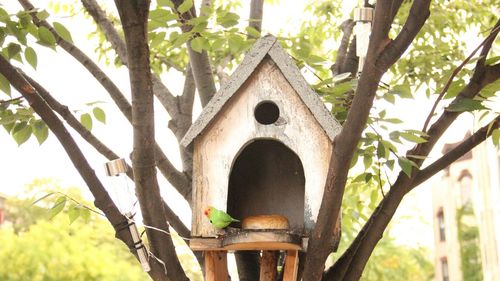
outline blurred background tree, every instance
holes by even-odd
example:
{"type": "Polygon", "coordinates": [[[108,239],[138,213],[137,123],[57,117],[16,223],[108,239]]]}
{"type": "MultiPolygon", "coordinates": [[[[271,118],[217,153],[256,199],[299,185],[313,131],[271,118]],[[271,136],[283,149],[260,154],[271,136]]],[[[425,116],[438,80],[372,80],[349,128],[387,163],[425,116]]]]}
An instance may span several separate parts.
{"type": "MultiPolygon", "coordinates": [[[[21,198],[8,198],[6,202],[6,216],[7,222],[0,230],[0,280],[9,281],[23,281],[27,280],[40,281],[64,280],[83,281],[100,280],[98,281],[115,280],[129,281],[150,280],[125,246],[115,241],[113,229],[105,219],[94,213],[82,211],[75,217],[73,209],[88,210],[83,206],[91,206],[91,203],[84,200],[78,187],[61,188],[54,179],[36,179],[21,192],[21,198]],[[54,210],[60,205],[60,200],[63,196],[67,196],[66,202],[57,214],[54,210]],[[45,197],[34,204],[32,203],[43,197],[45,197]]],[[[195,265],[196,261],[190,261],[186,247],[177,235],[174,239],[180,247],[179,257],[187,267],[186,274],[190,276],[192,280],[202,280],[199,270],[195,265]]]]}

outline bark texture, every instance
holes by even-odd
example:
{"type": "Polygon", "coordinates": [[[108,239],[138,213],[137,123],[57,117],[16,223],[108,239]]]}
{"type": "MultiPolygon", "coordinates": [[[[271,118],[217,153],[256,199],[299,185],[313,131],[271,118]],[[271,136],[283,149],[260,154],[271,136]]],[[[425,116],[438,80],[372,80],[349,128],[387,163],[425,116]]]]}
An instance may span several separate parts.
{"type": "MultiPolygon", "coordinates": [[[[116,0],[115,3],[118,10],[124,31],[127,50],[127,56],[132,95],[133,154],[132,159],[134,175],[134,180],[143,218],[145,224],[168,232],[167,219],[156,176],[155,151],[156,145],[154,141],[154,121],[153,94],[149,56],[149,49],[147,43],[147,22],[150,2],[146,0],[138,0],[124,1],[116,0]]],[[[151,252],[165,264],[166,270],[159,280],[188,280],[178,260],[171,237],[148,227],[147,232],[151,252]]]]}

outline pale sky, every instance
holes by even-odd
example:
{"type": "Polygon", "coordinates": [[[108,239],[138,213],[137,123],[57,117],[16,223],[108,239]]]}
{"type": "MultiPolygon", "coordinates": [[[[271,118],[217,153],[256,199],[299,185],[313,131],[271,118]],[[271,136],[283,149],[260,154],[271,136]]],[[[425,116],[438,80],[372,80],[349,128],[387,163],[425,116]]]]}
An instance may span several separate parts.
{"type": "MultiPolygon", "coordinates": [[[[90,110],[82,104],[99,100],[106,102],[100,105],[106,112],[107,124],[103,125],[94,120],[93,133],[118,154],[128,159],[132,147],[131,128],[122,115],[117,111],[105,91],[81,65],[59,48],[57,53],[42,47],[37,47],[38,67],[36,72],[28,66],[23,66],[23,70],[29,73],[32,77],[43,85],[62,103],[67,105],[73,110],[90,110]]],[[[34,137],[19,148],[15,142],[4,130],[0,128],[0,179],[0,193],[16,195],[24,185],[36,178],[56,178],[61,180],[61,186],[86,186],[53,134],[46,141],[40,147],[34,137]]],[[[401,242],[407,244],[422,244],[432,248],[433,245],[430,190],[428,185],[419,188],[405,200],[397,214],[399,218],[409,215],[422,214],[424,223],[414,220],[395,219],[400,222],[393,226],[393,231],[401,242]],[[408,233],[420,233],[418,240],[408,233]],[[415,226],[422,231],[415,232],[415,226]]],[[[280,0],[277,7],[266,7],[264,13],[264,31],[274,33],[281,29],[298,30],[303,14],[305,1],[288,1],[280,0]],[[282,10],[287,12],[283,17],[266,17],[266,14],[283,14],[282,10]]],[[[156,120],[157,140],[173,163],[179,167],[180,163],[175,139],[167,128],[168,115],[159,112],[156,120]]],[[[90,56],[95,57],[92,53],[94,46],[88,44],[87,33],[93,30],[93,26],[87,24],[80,16],[69,18],[56,19],[65,24],[72,33],[74,42],[90,56]]],[[[428,110],[424,101],[413,101],[399,104],[397,116],[406,122],[406,128],[421,128],[423,120],[428,110]],[[426,112],[417,116],[407,114],[407,112],[426,112]]],[[[104,176],[103,164],[106,160],[85,143],[79,140],[79,136],[74,134],[91,165],[106,185],[110,181],[104,176]]],[[[169,204],[173,204],[173,209],[180,210],[179,214],[189,227],[190,213],[189,208],[172,188],[163,188],[163,194],[169,204]]],[[[105,72],[112,78],[127,96],[129,95],[128,73],[125,68],[107,67],[100,63],[105,72]]],[[[181,92],[182,86],[177,75],[163,75],[163,80],[175,94],[181,92]]],[[[4,0],[2,4],[10,8],[18,3],[14,0],[4,0]]],[[[456,141],[464,136],[460,134],[449,134],[450,141],[456,141]]],[[[47,7],[48,0],[36,1],[38,7],[47,7]]],[[[169,185],[164,181],[160,181],[162,187],[169,185]]],[[[0,92],[0,99],[8,98],[0,92]]],[[[459,125],[457,130],[463,132],[463,128],[459,125]]],[[[81,189],[89,196],[87,188],[81,189]]],[[[249,14],[243,10],[243,15],[249,14]]]]}

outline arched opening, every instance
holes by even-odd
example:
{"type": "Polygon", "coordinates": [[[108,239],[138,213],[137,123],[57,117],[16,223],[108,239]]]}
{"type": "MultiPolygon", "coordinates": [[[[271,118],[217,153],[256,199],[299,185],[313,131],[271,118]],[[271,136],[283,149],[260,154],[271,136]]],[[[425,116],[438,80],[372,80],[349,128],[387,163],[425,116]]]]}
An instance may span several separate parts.
{"type": "Polygon", "coordinates": [[[261,139],[252,142],[246,146],[235,160],[229,178],[227,209],[230,214],[241,219],[251,215],[267,215],[271,214],[282,215],[288,218],[292,230],[302,232],[304,225],[304,211],[305,179],[303,166],[298,156],[281,142],[265,139],[261,139]]]}

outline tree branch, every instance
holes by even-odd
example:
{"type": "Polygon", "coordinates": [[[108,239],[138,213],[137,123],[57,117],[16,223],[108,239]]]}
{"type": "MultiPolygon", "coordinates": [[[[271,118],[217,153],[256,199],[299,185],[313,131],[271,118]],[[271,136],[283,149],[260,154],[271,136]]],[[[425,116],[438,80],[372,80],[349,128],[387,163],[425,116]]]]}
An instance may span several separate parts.
{"type": "Polygon", "coordinates": [[[490,136],[494,129],[499,128],[500,122],[500,115],[488,124],[489,125],[483,127],[471,136],[437,160],[425,168],[417,172],[414,179],[412,183],[412,187],[415,187],[424,182],[440,171],[448,166],[470,151],[476,146],[481,143],[490,136]]]}
{"type": "MultiPolygon", "coordinates": [[[[128,229],[120,226],[127,223],[126,219],[120,212],[105,189],[76,143],[63,124],[45,101],[40,96],[38,91],[18,72],[16,68],[9,63],[3,56],[0,56],[0,73],[9,80],[9,81],[17,90],[27,100],[29,104],[47,125],[54,134],[61,144],[78,172],[82,177],[94,197],[94,205],[102,211],[115,229],[117,238],[123,242],[135,253],[134,243],[128,229]]],[[[158,263],[151,263],[153,269],[149,274],[154,278],[156,273],[161,267],[158,263]]]]}
{"type": "MultiPolygon", "coordinates": [[[[378,1],[376,9],[372,32],[365,65],[360,77],[354,98],[341,132],[334,140],[333,151],[327,176],[324,192],[316,225],[309,241],[307,252],[316,254],[307,256],[304,272],[304,280],[318,281],[322,278],[325,260],[331,251],[331,247],[325,247],[331,239],[333,232],[332,226],[339,215],[350,163],[367,121],[381,77],[396,60],[383,64],[377,64],[379,54],[383,52],[388,42],[388,34],[392,21],[392,15],[386,12],[399,9],[398,1],[378,1]]],[[[407,28],[409,32],[398,40],[398,46],[405,46],[401,43],[405,39],[411,41],[422,25],[418,24],[407,28]]],[[[428,1],[415,1],[412,6],[413,11],[416,4],[422,9],[428,1]]],[[[425,22],[426,16],[426,11],[421,13],[425,22]]],[[[407,19],[413,21],[413,15],[407,19]]],[[[383,200],[388,200],[389,195],[383,200]]]]}
{"type": "MultiPolygon", "coordinates": [[[[378,242],[405,194],[406,194],[417,185],[413,182],[416,173],[413,174],[411,179],[401,171],[398,178],[386,196],[381,202],[354,241],[334,266],[334,267],[328,270],[325,276],[329,276],[327,280],[358,280],[374,248],[378,242]]],[[[427,142],[416,145],[414,148],[407,152],[407,157],[414,155],[422,156],[414,161],[419,167],[424,163],[422,159],[426,157],[440,138],[444,132],[461,113],[455,112],[445,111],[437,121],[429,129],[427,142]]],[[[481,59],[476,65],[476,68],[470,82],[464,88],[455,99],[455,101],[465,98],[472,98],[476,96],[481,89],[500,78],[500,67],[496,65],[492,66],[484,66],[485,59],[481,59]]]]}
{"type": "MultiPolygon", "coordinates": [[[[200,53],[193,50],[190,44],[191,38],[186,44],[190,60],[191,67],[202,105],[203,107],[208,103],[215,93],[216,89],[211,67],[207,52],[203,51],[200,53]]],[[[179,22],[181,25],[181,29],[183,33],[189,33],[193,27],[186,22],[196,17],[196,11],[194,7],[182,14],[179,14],[179,22]]],[[[183,2],[183,0],[172,0],[176,10],[183,2]]]]}
{"type": "MultiPolygon", "coordinates": [[[[29,83],[35,88],[37,92],[44,101],[49,105],[51,109],[58,113],[78,134],[98,151],[98,152],[109,160],[113,160],[119,158],[121,158],[109,148],[96,137],[77,120],[68,108],[67,106],[63,105],[53,98],[51,94],[43,87],[33,79],[26,74],[20,71],[20,72],[29,83]]],[[[129,166],[130,175],[133,179],[131,168],[129,166]]]]}
{"type": "MultiPolygon", "coordinates": [[[[253,28],[259,32],[261,32],[262,28],[263,10],[264,0],[251,0],[250,5],[249,26],[249,27],[253,28]]],[[[256,38],[249,34],[248,37],[251,38],[256,38]]]]}
{"type": "Polygon", "coordinates": [[[352,19],[348,19],[341,24],[341,29],[343,33],[343,37],[342,37],[340,45],[337,52],[337,56],[334,65],[331,66],[331,69],[333,76],[346,72],[346,71],[342,70],[346,60],[348,50],[351,40],[351,36],[355,23],[352,19]]]}
{"type": "Polygon", "coordinates": [[[408,47],[417,35],[426,21],[430,14],[429,5],[430,7],[430,0],[415,0],[410,9],[409,15],[402,29],[395,39],[388,44],[383,50],[376,63],[379,68],[387,69],[397,61],[408,47]]]}
{"type": "MultiPolygon", "coordinates": [[[[111,44],[123,64],[127,66],[128,65],[127,56],[127,50],[125,44],[112,23],[108,18],[106,14],[95,0],[81,0],[84,7],[94,20],[101,30],[106,38],[111,44]]],[[[163,84],[158,76],[154,75],[152,77],[154,94],[158,99],[164,108],[166,109],[170,116],[175,116],[177,112],[175,110],[175,98],[168,88],[163,84]]]]}
{"type": "MultiPolygon", "coordinates": [[[[77,120],[70,111],[67,106],[61,104],[50,95],[50,93],[37,82],[23,72],[19,71],[24,77],[36,90],[39,95],[48,104],[50,108],[56,112],[84,139],[90,144],[102,155],[111,161],[120,157],[98,139],[77,120]]],[[[164,208],[165,208],[167,220],[172,226],[182,237],[190,237],[190,231],[172,210],[165,204],[164,208]]],[[[128,170],[127,174],[131,180],[134,180],[131,166],[126,170],[128,170]]]]}
{"type": "Polygon", "coordinates": [[[475,54],[481,47],[486,46],[482,49],[486,51],[485,56],[491,47],[491,44],[493,40],[497,35],[500,30],[500,26],[497,23],[493,30],[479,45],[476,49],[472,51],[470,55],[456,68],[454,70],[450,76],[442,90],[439,94],[431,109],[431,110],[424,123],[422,131],[426,133],[427,127],[439,103],[444,96],[444,95],[448,90],[454,78],[472,58],[475,54]],[[488,44],[489,47],[484,45],[488,44]]]}
{"type": "MultiPolygon", "coordinates": [[[[168,227],[164,206],[156,176],[155,158],[154,123],[153,95],[149,56],[149,49],[147,43],[147,22],[150,2],[146,0],[136,0],[126,1],[116,0],[115,3],[118,10],[124,31],[127,50],[127,57],[132,95],[132,109],[133,141],[134,147],[132,159],[134,175],[134,180],[144,222],[148,225],[167,231],[168,227]]],[[[158,280],[188,280],[177,258],[171,237],[151,229],[146,228],[151,251],[165,263],[167,270],[166,274],[158,280]]]]}
{"type": "MultiPolygon", "coordinates": [[[[38,24],[47,28],[52,32],[56,39],[58,44],[67,52],[71,55],[87,69],[106,90],[110,96],[129,122],[132,122],[131,106],[123,94],[118,88],[100,68],[87,56],[79,49],[77,47],[61,38],[53,28],[45,21],[39,21],[36,16],[35,9],[28,0],[19,0],[25,10],[30,11],[35,24],[38,24]]],[[[189,195],[191,187],[185,174],[178,171],[167,158],[159,146],[156,144],[156,155],[157,165],[159,169],[168,181],[183,195],[189,195]]],[[[190,201],[189,197],[185,198],[190,201]]]]}

